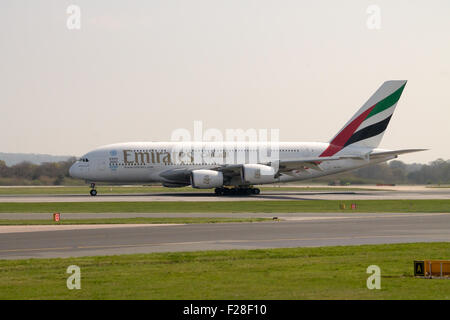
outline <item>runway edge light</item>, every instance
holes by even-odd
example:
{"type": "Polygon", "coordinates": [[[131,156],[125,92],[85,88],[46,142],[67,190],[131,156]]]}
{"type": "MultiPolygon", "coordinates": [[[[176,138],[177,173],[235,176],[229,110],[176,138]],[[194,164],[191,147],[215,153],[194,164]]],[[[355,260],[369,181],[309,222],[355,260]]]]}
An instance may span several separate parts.
{"type": "Polygon", "coordinates": [[[60,222],[60,213],[53,213],[53,221],[56,222],[60,222]]]}

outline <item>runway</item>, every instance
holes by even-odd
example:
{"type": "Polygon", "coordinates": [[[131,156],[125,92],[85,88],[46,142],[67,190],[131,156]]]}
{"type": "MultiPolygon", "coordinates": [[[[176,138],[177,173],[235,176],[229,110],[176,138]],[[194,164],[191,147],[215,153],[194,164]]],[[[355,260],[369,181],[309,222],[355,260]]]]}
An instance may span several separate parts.
{"type": "Polygon", "coordinates": [[[450,213],[379,213],[375,214],[363,213],[297,213],[286,217],[286,220],[277,222],[200,224],[164,226],[131,226],[126,227],[119,225],[107,228],[98,228],[94,227],[73,230],[17,232],[0,232],[0,259],[46,258],[55,257],[70,257],[176,251],[277,248],[392,243],[450,241],[450,213]]]}
{"type": "Polygon", "coordinates": [[[270,200],[370,200],[403,199],[450,199],[450,188],[435,188],[405,189],[404,188],[390,191],[385,190],[367,191],[303,191],[263,191],[260,195],[244,196],[215,196],[212,191],[175,193],[176,192],[136,194],[100,194],[94,197],[87,194],[85,195],[76,194],[68,195],[0,195],[0,202],[106,202],[141,202],[145,201],[149,202],[154,201],[190,201],[194,202],[205,201],[236,201],[243,200],[247,201],[270,200]]]}

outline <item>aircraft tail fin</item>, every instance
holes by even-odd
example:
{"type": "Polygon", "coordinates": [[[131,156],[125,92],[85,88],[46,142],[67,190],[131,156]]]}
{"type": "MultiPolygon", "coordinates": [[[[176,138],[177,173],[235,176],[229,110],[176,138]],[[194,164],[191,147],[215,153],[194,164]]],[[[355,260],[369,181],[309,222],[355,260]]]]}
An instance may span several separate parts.
{"type": "Polygon", "coordinates": [[[323,152],[321,156],[331,156],[348,146],[355,146],[372,148],[376,148],[380,143],[384,133],[387,127],[400,97],[407,82],[406,80],[391,80],[383,83],[380,87],[331,140],[328,148],[323,152]]]}

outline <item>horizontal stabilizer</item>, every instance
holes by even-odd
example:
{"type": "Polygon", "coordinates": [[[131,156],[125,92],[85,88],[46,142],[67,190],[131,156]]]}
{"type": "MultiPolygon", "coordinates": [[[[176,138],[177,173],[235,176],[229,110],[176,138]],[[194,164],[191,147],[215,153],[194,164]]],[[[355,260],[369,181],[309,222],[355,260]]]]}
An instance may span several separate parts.
{"type": "Polygon", "coordinates": [[[405,149],[401,150],[396,150],[392,151],[380,152],[370,153],[369,155],[371,159],[376,158],[378,158],[390,156],[396,156],[398,155],[410,153],[423,151],[427,151],[429,149],[405,149]]]}

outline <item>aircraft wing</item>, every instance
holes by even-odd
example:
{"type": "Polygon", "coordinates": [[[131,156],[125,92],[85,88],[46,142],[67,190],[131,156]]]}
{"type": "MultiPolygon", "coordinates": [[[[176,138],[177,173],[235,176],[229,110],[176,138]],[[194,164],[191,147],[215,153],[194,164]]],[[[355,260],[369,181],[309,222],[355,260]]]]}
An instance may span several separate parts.
{"type": "Polygon", "coordinates": [[[344,157],[335,156],[330,157],[305,158],[296,160],[279,160],[279,173],[286,172],[294,170],[305,170],[309,168],[315,170],[322,171],[319,165],[321,161],[329,161],[340,160],[344,157]]]}
{"type": "MultiPolygon", "coordinates": [[[[335,156],[331,157],[327,157],[305,158],[293,160],[281,161],[277,161],[279,169],[283,171],[289,171],[295,169],[299,169],[305,166],[312,168],[316,168],[318,170],[322,170],[317,165],[318,162],[324,161],[335,160],[339,160],[345,158],[350,158],[348,157],[342,157],[335,156]]],[[[242,164],[234,164],[232,165],[223,165],[219,167],[211,169],[214,170],[220,171],[227,175],[232,176],[236,175],[240,175],[240,172],[242,168],[242,164]]],[[[264,165],[271,166],[276,165],[276,163],[272,163],[259,163],[264,165]]],[[[360,157],[357,158],[360,159],[360,157]]]]}
{"type": "MultiPolygon", "coordinates": [[[[276,163],[259,163],[268,166],[278,166],[278,173],[287,172],[294,170],[305,170],[309,168],[320,171],[323,169],[319,167],[320,162],[327,161],[332,161],[346,159],[361,159],[361,156],[332,156],[330,157],[326,157],[304,158],[292,160],[281,160],[276,163]]],[[[224,165],[212,170],[217,170],[223,172],[225,176],[236,176],[240,175],[242,164],[238,164],[234,165],[224,165]]]]}
{"type": "MultiPolygon", "coordinates": [[[[259,163],[268,166],[278,166],[278,173],[287,172],[294,170],[305,170],[306,168],[310,168],[316,170],[322,171],[319,165],[321,161],[329,161],[346,159],[353,158],[361,159],[361,157],[349,156],[334,156],[330,157],[325,157],[305,158],[293,160],[285,160],[277,161],[277,163],[259,163]]],[[[234,165],[225,165],[212,169],[223,172],[224,176],[230,177],[235,176],[239,176],[242,169],[242,164],[238,164],[234,165]]]]}
{"type": "Polygon", "coordinates": [[[321,167],[320,168],[320,163],[324,161],[332,161],[350,159],[355,159],[359,160],[364,159],[368,159],[363,155],[344,155],[342,156],[319,157],[315,158],[306,158],[295,160],[283,160],[279,162],[279,173],[288,172],[294,170],[302,170],[311,169],[319,171],[323,171],[321,167]]]}
{"type": "Polygon", "coordinates": [[[292,170],[305,170],[309,168],[315,170],[322,171],[319,165],[321,161],[329,161],[349,159],[357,159],[359,160],[364,159],[368,161],[371,159],[377,159],[392,156],[397,156],[401,154],[423,151],[428,149],[405,149],[403,150],[385,151],[381,152],[371,153],[359,155],[348,155],[338,156],[324,157],[304,159],[283,161],[279,161],[279,173],[288,172],[292,170]]]}
{"type": "MultiPolygon", "coordinates": [[[[350,159],[366,160],[382,158],[392,156],[396,157],[397,155],[428,150],[426,149],[406,149],[402,150],[386,151],[356,155],[348,155],[324,157],[306,158],[291,160],[279,160],[278,163],[260,163],[269,166],[274,166],[278,165],[278,170],[277,175],[295,170],[302,170],[311,169],[321,171],[320,163],[324,161],[332,161],[350,159]]],[[[168,170],[162,173],[161,176],[169,180],[179,182],[188,183],[190,178],[191,171],[195,169],[184,169],[174,169],[168,170]]],[[[221,171],[223,174],[225,179],[229,180],[236,176],[240,176],[242,168],[242,164],[233,164],[229,165],[221,165],[210,169],[212,170],[221,171]]]]}

